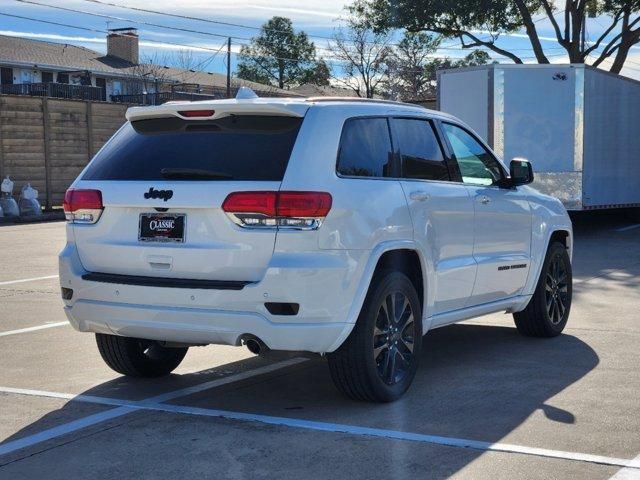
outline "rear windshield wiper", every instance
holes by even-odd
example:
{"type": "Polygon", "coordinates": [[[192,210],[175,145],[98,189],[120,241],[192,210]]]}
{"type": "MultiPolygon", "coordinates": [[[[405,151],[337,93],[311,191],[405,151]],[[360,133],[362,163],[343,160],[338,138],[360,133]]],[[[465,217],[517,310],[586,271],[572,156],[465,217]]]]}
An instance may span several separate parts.
{"type": "Polygon", "coordinates": [[[163,178],[172,179],[233,179],[233,176],[225,173],[201,169],[179,168],[163,168],[160,172],[163,178]]]}

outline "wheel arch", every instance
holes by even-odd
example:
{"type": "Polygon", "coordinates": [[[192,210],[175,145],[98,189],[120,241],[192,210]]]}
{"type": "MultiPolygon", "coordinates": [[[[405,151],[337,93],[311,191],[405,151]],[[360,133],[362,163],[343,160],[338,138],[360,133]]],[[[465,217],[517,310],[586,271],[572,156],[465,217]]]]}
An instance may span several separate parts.
{"type": "MultiPolygon", "coordinates": [[[[535,290],[542,268],[546,254],[552,242],[557,241],[563,244],[568,251],[570,259],[572,258],[573,248],[573,232],[570,223],[568,224],[551,224],[546,226],[546,228],[540,228],[542,235],[536,235],[536,228],[534,231],[531,248],[531,269],[525,287],[522,291],[522,295],[527,296],[531,296],[535,290]]],[[[518,311],[524,309],[528,303],[527,301],[513,310],[518,311]]]]}
{"type": "Polygon", "coordinates": [[[564,245],[568,252],[571,259],[572,257],[572,234],[568,229],[564,228],[560,228],[552,230],[546,249],[547,251],[552,242],[558,242],[564,245]]]}
{"type": "Polygon", "coordinates": [[[423,334],[428,330],[425,320],[427,317],[425,313],[428,302],[427,292],[428,282],[427,274],[429,266],[426,259],[414,241],[410,240],[393,241],[383,242],[373,249],[362,276],[347,319],[347,326],[340,336],[327,352],[331,352],[338,348],[350,334],[356,322],[368,291],[376,273],[383,270],[387,267],[401,267],[401,271],[405,271],[415,286],[421,303],[423,334]],[[415,259],[419,260],[416,265],[415,259]]]}

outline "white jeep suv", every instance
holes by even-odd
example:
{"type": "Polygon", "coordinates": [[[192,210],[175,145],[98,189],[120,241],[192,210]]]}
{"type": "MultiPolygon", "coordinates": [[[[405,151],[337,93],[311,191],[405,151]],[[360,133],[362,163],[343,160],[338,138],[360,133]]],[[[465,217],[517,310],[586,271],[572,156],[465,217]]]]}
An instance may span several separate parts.
{"type": "Polygon", "coordinates": [[[493,152],[464,124],[450,115],[406,104],[346,99],[248,99],[166,104],[162,106],[128,109],[127,122],[103,147],[66,193],[67,243],[60,256],[60,278],[66,314],[76,330],[95,333],[102,358],[114,371],[133,376],[163,376],[177,367],[190,346],[211,344],[246,345],[255,353],[268,349],[325,353],[337,388],[353,399],[389,402],[401,396],[411,383],[421,356],[421,337],[431,329],[492,312],[512,312],[520,333],[543,337],[559,335],[568,320],[572,291],[572,225],[561,203],[528,187],[534,176],[527,161],[514,159],[508,172],[493,152]]]}

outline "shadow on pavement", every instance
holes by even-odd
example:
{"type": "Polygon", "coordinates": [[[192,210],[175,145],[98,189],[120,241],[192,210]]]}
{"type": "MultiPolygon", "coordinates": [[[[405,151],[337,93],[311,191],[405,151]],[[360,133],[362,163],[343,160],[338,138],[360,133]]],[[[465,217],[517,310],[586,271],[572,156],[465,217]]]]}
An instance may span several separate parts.
{"type": "MultiPolygon", "coordinates": [[[[171,402],[175,404],[244,412],[494,442],[501,441],[515,430],[530,416],[540,410],[547,420],[563,429],[575,423],[574,413],[552,405],[550,399],[593,370],[598,363],[598,357],[592,348],[575,337],[566,334],[549,340],[531,339],[520,337],[514,328],[461,324],[432,331],[424,339],[422,363],[412,387],[399,402],[381,405],[353,402],[340,396],[332,385],[324,359],[314,359],[299,365],[223,386],[171,402]]],[[[328,452],[337,449],[340,453],[333,461],[337,472],[357,471],[358,461],[371,462],[362,451],[362,441],[368,441],[371,449],[380,448],[378,442],[392,442],[387,458],[378,460],[388,465],[396,454],[406,456],[405,448],[445,448],[394,440],[368,439],[342,434],[330,434],[289,428],[269,427],[255,423],[233,422],[182,415],[172,418],[171,434],[176,440],[198,435],[196,430],[209,429],[212,434],[203,436],[205,440],[186,444],[169,444],[172,451],[215,451],[226,440],[212,433],[223,428],[228,437],[233,431],[245,445],[250,445],[268,431],[270,441],[260,443],[256,454],[243,453],[232,460],[236,466],[239,462],[250,472],[261,459],[279,453],[280,442],[292,436],[303,439],[287,446],[287,464],[271,465],[272,470],[262,470],[266,478],[274,478],[280,473],[304,467],[312,479],[316,473],[325,472],[328,452]],[[310,447],[318,437],[324,442],[331,442],[326,453],[316,446],[317,463],[308,457],[310,447]]],[[[102,443],[100,455],[107,463],[113,455],[120,455],[119,462],[127,462],[127,457],[149,463],[149,474],[157,473],[167,452],[160,447],[161,443],[119,445],[102,443]]],[[[483,452],[449,447],[441,462],[429,463],[431,477],[446,477],[460,471],[483,452]]],[[[149,382],[116,379],[88,390],[83,394],[129,398],[141,398],[140,390],[149,390],[149,382]]],[[[195,373],[191,375],[171,376],[164,379],[166,391],[211,379],[209,374],[195,373]]],[[[63,411],[76,408],[72,401],[59,410],[47,414],[24,430],[32,432],[48,428],[56,417],[66,417],[63,411]]],[[[148,413],[138,424],[137,429],[147,428],[146,436],[166,435],[167,424],[161,432],[153,416],[165,414],[148,413]]],[[[78,455],[91,450],[92,436],[70,444],[79,446],[78,455]]],[[[211,471],[225,476],[224,466],[211,457],[211,471]]],[[[567,449],[565,445],[554,443],[554,438],[547,438],[545,448],[567,449]]],[[[416,464],[401,464],[398,472],[403,478],[416,464]]],[[[185,460],[181,470],[186,478],[194,472],[190,463],[185,460]]],[[[119,442],[126,444],[129,430],[120,426],[119,442]]],[[[264,359],[250,359],[236,364],[233,369],[245,363],[262,363],[264,359]]],[[[5,442],[24,436],[22,429],[5,442]]],[[[15,452],[24,457],[28,452],[15,452]]]]}

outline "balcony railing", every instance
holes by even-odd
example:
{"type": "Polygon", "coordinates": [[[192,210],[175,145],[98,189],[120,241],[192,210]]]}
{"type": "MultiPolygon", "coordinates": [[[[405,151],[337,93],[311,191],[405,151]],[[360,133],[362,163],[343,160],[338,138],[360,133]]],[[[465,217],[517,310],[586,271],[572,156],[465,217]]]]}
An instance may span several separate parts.
{"type": "Polygon", "coordinates": [[[58,98],[101,101],[105,101],[106,97],[104,89],[100,87],[54,83],[31,83],[29,84],[6,84],[0,85],[0,94],[21,95],[58,98]]]}
{"type": "Polygon", "coordinates": [[[160,92],[158,93],[135,94],[127,95],[110,95],[110,101],[117,103],[125,103],[143,105],[160,105],[169,101],[175,101],[179,100],[188,101],[206,100],[224,98],[223,96],[217,95],[210,95],[186,92],[160,92]]]}

